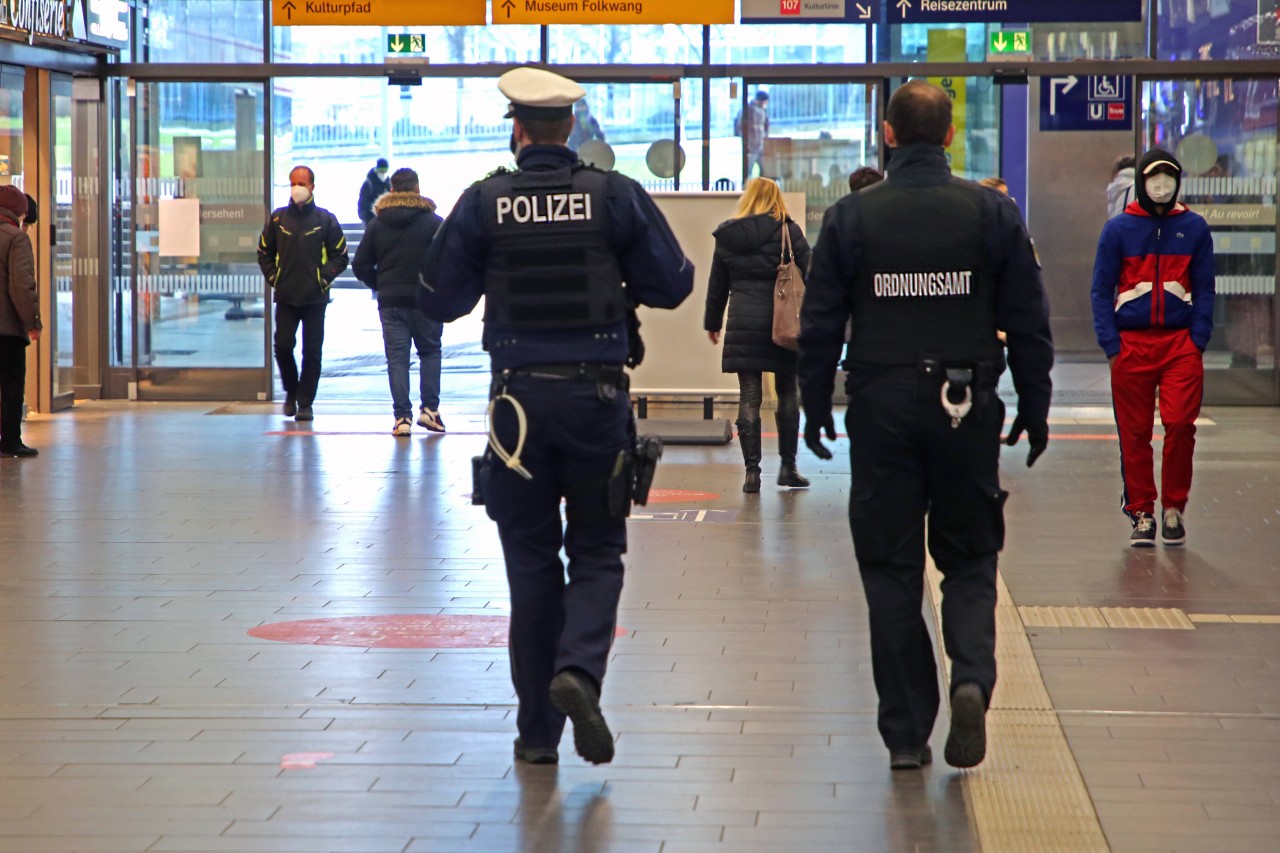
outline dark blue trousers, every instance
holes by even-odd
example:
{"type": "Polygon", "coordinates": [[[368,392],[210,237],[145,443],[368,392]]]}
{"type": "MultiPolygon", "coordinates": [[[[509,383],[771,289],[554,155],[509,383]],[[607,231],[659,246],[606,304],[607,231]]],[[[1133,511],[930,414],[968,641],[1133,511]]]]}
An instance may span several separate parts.
{"type": "MultiPolygon", "coordinates": [[[[611,519],[606,512],[606,490],[620,452],[630,443],[630,402],[620,389],[614,400],[603,400],[593,382],[515,375],[508,384],[507,393],[518,400],[526,413],[528,433],[520,460],[534,478],[527,481],[492,456],[484,489],[487,514],[496,522],[504,554],[511,601],[509,648],[512,677],[519,701],[517,727],[526,747],[558,746],[566,718],[552,706],[548,687],[554,675],[567,668],[578,668],[601,684],[616,629],[616,613],[623,582],[622,554],[626,551],[626,519],[611,519]],[[560,556],[562,547],[568,559],[567,572],[560,556]],[[561,499],[565,501],[565,522],[561,516],[561,499]]],[[[492,419],[503,446],[510,452],[517,446],[517,421],[511,405],[499,401],[492,419]]]]}
{"type": "Polygon", "coordinates": [[[938,676],[932,642],[922,613],[926,518],[929,552],[944,578],[942,585],[942,630],[945,649],[952,662],[951,689],[963,682],[977,683],[989,699],[996,682],[995,623],[997,554],[1003,545],[1003,493],[998,482],[999,439],[1005,407],[993,394],[984,405],[976,405],[954,430],[936,395],[921,398],[914,383],[878,380],[851,389],[846,424],[851,446],[852,483],[849,513],[854,545],[869,612],[874,678],[879,700],[878,726],[884,742],[891,751],[917,749],[929,741],[939,707],[938,676]]]}

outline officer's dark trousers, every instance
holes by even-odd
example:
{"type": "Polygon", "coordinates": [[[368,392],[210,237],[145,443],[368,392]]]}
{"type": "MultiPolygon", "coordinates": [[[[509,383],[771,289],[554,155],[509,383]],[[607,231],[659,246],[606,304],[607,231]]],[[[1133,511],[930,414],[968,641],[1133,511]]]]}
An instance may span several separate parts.
{"type": "Polygon", "coordinates": [[[328,303],[311,304],[298,306],[276,303],[274,348],[282,385],[287,396],[295,398],[299,406],[310,406],[314,402],[321,373],[325,315],[328,303]],[[294,353],[298,328],[301,323],[302,330],[302,369],[299,375],[294,353]]]}
{"type": "MultiPolygon", "coordinates": [[[[551,704],[549,686],[554,675],[567,668],[577,668],[601,683],[615,631],[617,607],[623,584],[622,554],[626,551],[626,520],[609,518],[605,510],[607,486],[619,453],[629,442],[630,402],[622,391],[611,401],[602,401],[594,383],[567,379],[537,379],[517,375],[509,383],[507,393],[519,401],[527,415],[528,433],[521,460],[534,478],[528,481],[492,458],[485,491],[486,511],[497,524],[506,563],[511,602],[509,647],[512,676],[519,702],[517,727],[526,746],[557,746],[566,720],[551,704]],[[567,584],[560,552],[562,546],[568,559],[567,584]],[[564,497],[566,522],[562,525],[560,503],[564,497]]],[[[492,417],[500,439],[509,452],[516,447],[517,427],[513,409],[505,402],[499,402],[492,417]]]]}
{"type": "Polygon", "coordinates": [[[954,430],[935,393],[928,401],[919,395],[914,380],[895,382],[882,379],[852,389],[846,422],[851,448],[852,486],[849,512],[854,545],[869,610],[874,678],[879,698],[878,730],[890,751],[916,749],[928,742],[939,706],[938,677],[932,643],[922,611],[926,517],[929,551],[942,574],[942,630],[945,649],[952,662],[951,688],[966,681],[979,684],[989,699],[995,684],[995,619],[997,554],[1003,543],[1003,498],[998,482],[999,436],[1005,410],[997,397],[977,407],[954,430]]]}

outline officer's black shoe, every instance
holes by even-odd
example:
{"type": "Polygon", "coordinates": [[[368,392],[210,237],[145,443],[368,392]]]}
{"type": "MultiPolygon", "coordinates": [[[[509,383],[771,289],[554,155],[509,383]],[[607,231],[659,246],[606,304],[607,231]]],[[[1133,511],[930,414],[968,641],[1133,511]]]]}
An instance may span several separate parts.
{"type": "Polygon", "coordinates": [[[30,447],[19,441],[17,444],[0,447],[0,456],[7,457],[21,457],[26,458],[38,456],[38,450],[34,448],[30,447]]]}
{"type": "Polygon", "coordinates": [[[282,409],[284,416],[289,417],[296,415],[298,409],[296,400],[293,396],[289,395],[285,398],[282,409]]]}
{"type": "Polygon", "coordinates": [[[1130,547],[1137,548],[1156,547],[1156,522],[1154,516],[1148,513],[1138,513],[1134,522],[1134,528],[1130,538],[1130,547]]]}
{"type": "Polygon", "coordinates": [[[761,486],[761,473],[759,468],[747,468],[746,474],[742,490],[745,493],[759,493],[761,486]]]}
{"type": "Polygon", "coordinates": [[[986,749],[985,723],[986,701],[982,689],[975,683],[963,683],[956,688],[951,697],[951,725],[944,752],[945,759],[949,765],[959,768],[975,767],[984,760],[986,749]]]}
{"type": "Polygon", "coordinates": [[[890,770],[912,770],[921,768],[932,763],[932,754],[931,747],[926,744],[921,749],[896,751],[891,752],[890,761],[890,770]]]}
{"type": "Polygon", "coordinates": [[[314,420],[314,415],[313,408],[308,405],[300,405],[297,409],[295,420],[299,422],[314,420]]]}
{"type": "Polygon", "coordinates": [[[793,462],[789,463],[784,462],[778,474],[777,483],[780,486],[798,488],[810,487],[810,481],[806,478],[800,475],[793,462]]]}
{"type": "Polygon", "coordinates": [[[514,759],[535,765],[553,765],[558,763],[558,750],[552,747],[526,747],[521,738],[517,737],[514,742],[514,759]]]}
{"type": "Polygon", "coordinates": [[[550,683],[550,694],[553,705],[572,720],[576,752],[585,760],[593,764],[609,763],[614,756],[614,744],[613,737],[599,707],[599,691],[589,677],[573,669],[566,669],[556,675],[550,683]]]}

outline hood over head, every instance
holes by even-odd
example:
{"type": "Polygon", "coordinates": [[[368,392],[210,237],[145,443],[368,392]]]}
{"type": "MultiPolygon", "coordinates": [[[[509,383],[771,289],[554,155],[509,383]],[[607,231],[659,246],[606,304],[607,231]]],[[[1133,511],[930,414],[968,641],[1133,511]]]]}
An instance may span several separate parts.
{"type": "Polygon", "coordinates": [[[1140,206],[1150,215],[1155,216],[1167,213],[1177,206],[1183,171],[1181,165],[1173,155],[1167,151],[1158,148],[1147,151],[1138,162],[1134,179],[1135,198],[1140,206]],[[1151,176],[1163,173],[1172,175],[1177,183],[1171,200],[1158,205],[1152,201],[1146,190],[1146,182],[1151,176]]]}

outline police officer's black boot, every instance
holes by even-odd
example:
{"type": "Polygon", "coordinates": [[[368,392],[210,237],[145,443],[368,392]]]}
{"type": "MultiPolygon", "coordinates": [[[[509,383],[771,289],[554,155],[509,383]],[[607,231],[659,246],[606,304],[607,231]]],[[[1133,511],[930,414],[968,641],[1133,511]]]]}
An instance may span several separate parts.
{"type": "Polygon", "coordinates": [[[759,420],[752,421],[738,420],[736,423],[746,471],[743,487],[743,493],[759,493],[761,484],[760,472],[761,450],[761,425],[759,420]]]}
{"type": "Polygon", "coordinates": [[[777,480],[779,486],[804,488],[810,486],[810,481],[799,474],[796,465],[798,445],[799,413],[785,413],[780,411],[775,414],[779,437],[778,439],[781,464],[777,480]]]}

